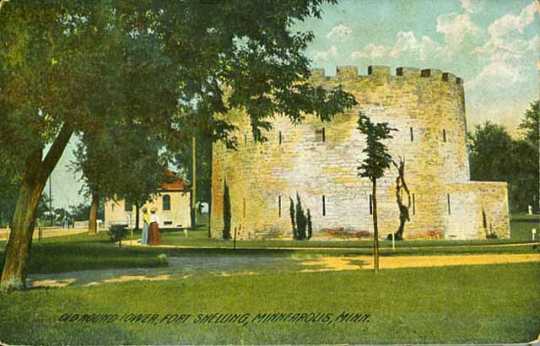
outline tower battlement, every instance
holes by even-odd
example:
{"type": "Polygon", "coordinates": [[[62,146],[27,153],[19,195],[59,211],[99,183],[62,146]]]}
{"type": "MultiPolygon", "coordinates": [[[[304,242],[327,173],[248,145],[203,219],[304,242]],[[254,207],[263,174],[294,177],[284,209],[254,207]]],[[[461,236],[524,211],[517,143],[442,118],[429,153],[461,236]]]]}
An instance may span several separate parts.
{"type": "Polygon", "coordinates": [[[392,74],[392,69],[390,66],[378,65],[369,65],[365,74],[359,73],[358,67],[353,65],[336,66],[336,74],[332,76],[327,75],[325,69],[321,68],[316,68],[311,70],[313,81],[319,81],[330,80],[332,81],[359,80],[367,78],[384,78],[407,79],[427,79],[437,81],[442,81],[462,85],[462,79],[449,72],[445,72],[439,69],[428,68],[424,69],[409,67],[397,67],[392,74]]]}

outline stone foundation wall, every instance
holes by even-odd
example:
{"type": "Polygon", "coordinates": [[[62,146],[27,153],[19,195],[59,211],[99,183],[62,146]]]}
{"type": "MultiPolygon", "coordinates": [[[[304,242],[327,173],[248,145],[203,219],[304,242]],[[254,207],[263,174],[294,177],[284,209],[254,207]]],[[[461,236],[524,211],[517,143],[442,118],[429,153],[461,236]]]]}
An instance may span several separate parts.
{"type": "MultiPolygon", "coordinates": [[[[470,183],[469,166],[466,148],[466,124],[462,81],[451,74],[432,69],[422,70],[399,67],[394,75],[387,66],[373,66],[368,69],[368,75],[359,76],[356,67],[338,67],[336,77],[326,77],[323,70],[314,70],[312,83],[329,87],[341,85],[356,97],[358,105],[328,122],[322,122],[309,114],[301,124],[294,125],[285,117],[275,117],[272,130],[264,132],[269,141],[255,144],[251,133],[248,116],[237,110],[228,115],[239,128],[235,135],[239,140],[238,151],[228,150],[220,143],[215,144],[213,150],[212,203],[211,229],[213,237],[221,239],[223,227],[223,193],[225,183],[229,186],[232,216],[232,231],[236,230],[238,239],[281,238],[291,239],[292,233],[289,213],[290,199],[299,195],[304,209],[310,209],[314,231],[314,238],[343,237],[358,237],[369,235],[373,231],[370,204],[371,185],[369,180],[358,177],[357,168],[363,159],[364,137],[357,129],[358,112],[363,112],[375,122],[387,122],[397,130],[387,144],[394,159],[405,158],[405,178],[411,192],[411,222],[407,224],[405,238],[436,238],[467,239],[472,237],[472,231],[456,225],[457,219],[447,216],[448,193],[455,194],[456,202],[460,197],[471,204],[471,211],[459,212],[466,217],[463,222],[473,222],[475,231],[479,206],[492,210],[495,205],[507,205],[504,187],[498,185],[470,183]]],[[[399,220],[395,182],[397,171],[392,167],[378,183],[378,203],[380,235],[384,237],[398,228],[399,220]]],[[[490,212],[493,228],[502,235],[508,234],[508,211],[490,212]]]]}

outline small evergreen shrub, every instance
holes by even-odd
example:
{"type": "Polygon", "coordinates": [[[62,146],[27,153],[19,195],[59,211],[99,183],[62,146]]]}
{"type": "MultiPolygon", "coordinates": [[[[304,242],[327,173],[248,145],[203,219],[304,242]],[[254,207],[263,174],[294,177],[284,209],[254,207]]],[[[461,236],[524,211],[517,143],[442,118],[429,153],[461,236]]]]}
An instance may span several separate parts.
{"type": "Polygon", "coordinates": [[[225,240],[230,240],[231,238],[231,205],[229,188],[226,182],[224,186],[223,207],[223,216],[224,220],[223,239],[225,240]]]}
{"type": "Polygon", "coordinates": [[[311,210],[307,209],[307,238],[308,240],[311,239],[312,235],[312,224],[310,211],[311,210]]]}
{"type": "Polygon", "coordinates": [[[297,193],[297,202],[296,207],[292,198],[290,198],[290,213],[292,228],[293,235],[293,239],[298,240],[310,239],[312,235],[312,226],[311,217],[309,209],[307,210],[307,214],[304,212],[299,195],[297,193]]]}
{"type": "Polygon", "coordinates": [[[303,210],[300,198],[297,192],[296,216],[295,214],[296,219],[297,231],[297,240],[301,240],[305,239],[306,233],[307,220],[303,210]]]}
{"type": "Polygon", "coordinates": [[[297,232],[295,220],[295,213],[294,202],[292,198],[288,198],[290,199],[290,215],[292,227],[293,237],[293,239],[297,239],[297,232]]]}

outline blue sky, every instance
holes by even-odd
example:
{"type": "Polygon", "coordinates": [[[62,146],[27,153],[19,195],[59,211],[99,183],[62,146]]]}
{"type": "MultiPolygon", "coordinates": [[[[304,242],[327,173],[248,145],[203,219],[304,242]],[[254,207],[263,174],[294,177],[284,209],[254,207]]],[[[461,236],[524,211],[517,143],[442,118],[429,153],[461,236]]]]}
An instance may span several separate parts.
{"type": "MultiPolygon", "coordinates": [[[[487,120],[507,126],[514,134],[524,112],[532,101],[539,98],[540,15],[537,3],[532,0],[341,0],[337,5],[325,6],[321,19],[312,19],[296,25],[295,29],[302,31],[313,31],[316,37],[305,53],[313,60],[312,67],[324,67],[328,74],[334,74],[337,65],[357,65],[362,73],[366,73],[368,65],[408,66],[422,68],[435,68],[451,72],[465,80],[466,109],[469,128],[487,120]]],[[[67,167],[73,159],[72,151],[74,146],[70,144],[52,175],[54,207],[72,205],[85,200],[79,194],[80,184],[67,167]]]]}
{"type": "Polygon", "coordinates": [[[531,0],[342,0],[337,5],[325,6],[322,19],[313,19],[297,25],[297,29],[313,31],[316,38],[306,52],[313,62],[313,67],[324,67],[328,74],[334,74],[336,65],[357,65],[362,73],[366,73],[368,65],[388,65],[392,67],[406,66],[422,68],[436,68],[451,72],[463,78],[465,82],[467,116],[470,127],[488,120],[502,124],[514,132],[522,115],[532,101],[539,97],[538,66],[540,47],[540,16],[537,3],[531,0]]]}

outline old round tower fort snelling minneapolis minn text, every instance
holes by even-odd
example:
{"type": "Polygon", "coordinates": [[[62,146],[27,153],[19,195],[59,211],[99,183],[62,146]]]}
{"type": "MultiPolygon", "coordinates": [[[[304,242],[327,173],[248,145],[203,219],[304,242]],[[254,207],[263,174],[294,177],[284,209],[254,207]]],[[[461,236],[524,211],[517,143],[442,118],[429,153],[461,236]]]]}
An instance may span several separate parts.
{"type": "MultiPolygon", "coordinates": [[[[285,117],[277,115],[272,119],[272,129],[263,134],[268,140],[262,143],[254,140],[248,118],[241,110],[231,115],[237,127],[238,149],[227,149],[223,143],[214,143],[213,159],[211,229],[213,238],[221,238],[224,225],[224,200],[229,199],[230,228],[234,230],[237,239],[289,239],[293,237],[290,213],[290,201],[299,199],[304,209],[310,211],[314,239],[356,238],[369,237],[373,231],[370,180],[359,177],[357,168],[364,156],[365,138],[357,128],[358,113],[362,112],[376,122],[386,122],[396,130],[387,144],[393,159],[405,162],[404,176],[409,190],[409,210],[410,220],[407,224],[404,239],[484,239],[494,234],[501,239],[510,236],[507,185],[503,182],[471,181],[466,141],[467,132],[463,80],[450,73],[434,69],[398,68],[393,72],[388,66],[369,66],[367,75],[361,75],[355,66],[337,67],[336,75],[329,78],[322,69],[313,70],[311,83],[328,87],[341,86],[355,97],[358,104],[344,113],[336,115],[331,121],[325,122],[307,114],[302,124],[293,124],[285,117]]],[[[398,229],[400,212],[397,202],[396,168],[392,167],[379,183],[378,206],[380,236],[385,237],[398,229]]]]}

